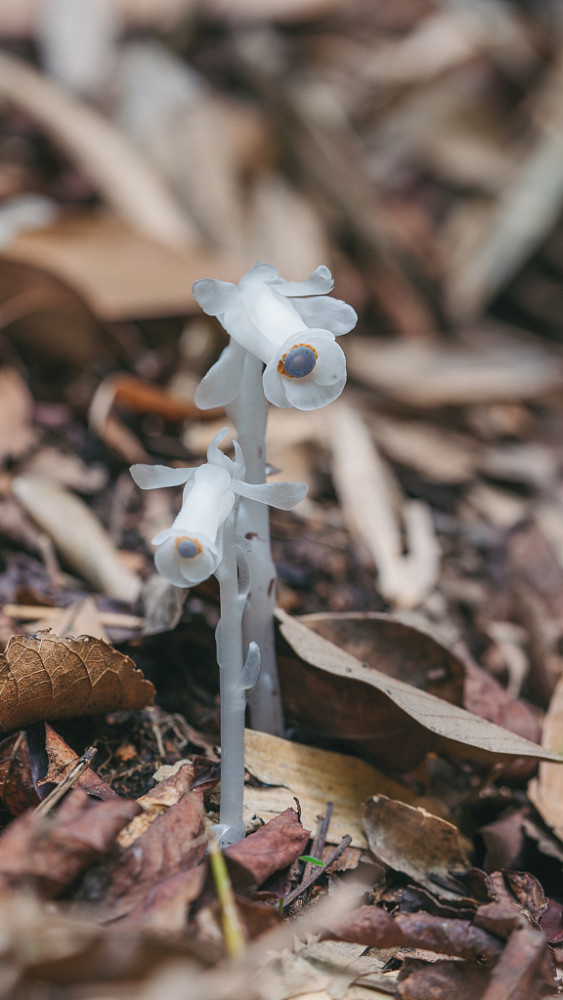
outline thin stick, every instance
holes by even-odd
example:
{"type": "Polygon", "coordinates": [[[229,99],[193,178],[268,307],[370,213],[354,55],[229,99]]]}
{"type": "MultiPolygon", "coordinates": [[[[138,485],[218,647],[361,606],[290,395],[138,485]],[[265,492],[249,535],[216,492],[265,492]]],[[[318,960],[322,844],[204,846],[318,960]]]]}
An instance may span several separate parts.
{"type": "MultiPolygon", "coordinates": [[[[320,860],[320,856],[324,848],[332,814],[333,806],[333,802],[328,802],[326,808],[325,815],[319,818],[319,822],[311,848],[311,856],[320,860]]],[[[311,863],[307,862],[304,868],[301,885],[305,885],[313,871],[320,867],[311,863]]],[[[311,894],[311,886],[304,891],[303,902],[303,906],[309,902],[311,894]]]]}
{"type": "Polygon", "coordinates": [[[46,797],[35,809],[35,812],[40,815],[47,815],[51,810],[72,787],[84,772],[90,767],[98,749],[90,746],[73,766],[68,774],[46,797]]]}
{"type": "Polygon", "coordinates": [[[325,873],[327,868],[339,857],[350,844],[352,839],[350,835],[345,835],[340,843],[330,854],[327,858],[322,868],[315,866],[307,881],[304,881],[286,897],[283,902],[283,911],[285,912],[290,905],[325,873]]]}

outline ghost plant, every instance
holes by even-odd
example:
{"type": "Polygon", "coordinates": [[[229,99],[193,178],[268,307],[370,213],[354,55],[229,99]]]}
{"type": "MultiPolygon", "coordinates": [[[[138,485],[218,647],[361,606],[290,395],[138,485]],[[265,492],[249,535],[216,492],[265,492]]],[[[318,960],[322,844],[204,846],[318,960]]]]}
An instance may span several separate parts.
{"type": "MultiPolygon", "coordinates": [[[[194,296],[205,312],[218,318],[230,337],[229,343],[200,384],[196,393],[196,404],[203,409],[224,405],[235,426],[242,451],[248,482],[257,484],[265,482],[265,460],[266,400],[279,407],[312,410],[325,406],[340,396],[346,381],[345,357],[335,338],[351,331],[358,320],[353,308],[343,301],[327,297],[333,286],[332,274],[327,267],[321,266],[305,281],[284,281],[273,266],[258,264],[235,285],[214,279],[197,280],[193,287],[194,296]]],[[[267,508],[246,494],[242,501],[238,520],[240,533],[249,540],[248,561],[251,583],[249,599],[243,618],[244,643],[255,641],[261,650],[261,668],[257,684],[249,695],[251,723],[255,728],[279,735],[283,735],[283,721],[274,646],[275,571],[270,550],[269,518],[267,508]]]]}
{"type": "Polygon", "coordinates": [[[212,279],[197,280],[192,291],[206,313],[217,316],[229,335],[229,344],[199,385],[195,400],[202,409],[224,405],[238,432],[234,460],[229,459],[217,446],[227,432],[224,428],[209,445],[206,463],[194,469],[174,469],[161,466],[135,465],[130,469],[135,482],[144,489],[184,485],[182,508],[171,526],[154,537],[156,568],[163,577],[178,587],[191,587],[215,574],[220,584],[221,618],[216,635],[221,701],[221,794],[219,840],[224,847],[245,835],[242,814],[244,779],[244,724],[247,690],[249,694],[252,726],[281,736],[283,724],[273,638],[273,614],[275,603],[275,572],[270,551],[268,505],[289,510],[306,495],[306,483],[265,483],[266,400],[278,406],[310,410],[324,406],[340,396],[346,380],[345,358],[335,338],[350,331],[358,320],[353,309],[344,302],[326,297],[333,284],[329,268],[319,267],[306,282],[283,281],[274,267],[258,264],[235,285],[212,279]]]}
{"type": "Polygon", "coordinates": [[[243,656],[242,617],[249,590],[249,575],[244,549],[237,536],[237,522],[240,498],[250,499],[257,504],[289,509],[302,500],[308,488],[304,483],[251,484],[244,481],[244,466],[240,448],[235,444],[235,461],[229,459],[217,446],[229,429],[223,428],[209,444],[206,463],[196,468],[175,469],[162,466],[135,465],[130,468],[133,479],[143,489],[184,485],[182,507],[171,527],[159,532],[152,541],[156,547],[155,566],[164,579],[179,587],[188,587],[198,584],[214,573],[220,584],[221,619],[216,633],[217,655],[220,671],[221,727],[221,781],[220,824],[216,832],[223,847],[244,837],[243,813],[244,765],[244,722],[247,690],[256,683],[260,665],[260,650],[252,640],[243,656]]]}

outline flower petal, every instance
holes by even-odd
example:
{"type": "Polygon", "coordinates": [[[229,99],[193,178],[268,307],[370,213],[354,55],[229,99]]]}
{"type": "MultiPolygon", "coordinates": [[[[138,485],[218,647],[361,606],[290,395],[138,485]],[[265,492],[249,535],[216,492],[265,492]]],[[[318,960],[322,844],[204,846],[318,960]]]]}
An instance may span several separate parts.
{"type": "Polygon", "coordinates": [[[231,341],[223,351],[215,364],[211,367],[197,387],[195,394],[196,405],[203,410],[226,405],[231,402],[237,395],[241,379],[245,353],[238,343],[231,341]]]}
{"type": "Polygon", "coordinates": [[[324,407],[335,400],[341,394],[346,382],[346,374],[341,380],[330,385],[320,385],[311,379],[293,380],[286,380],[286,394],[289,405],[301,410],[312,410],[324,407]]]}
{"type": "Polygon", "coordinates": [[[221,467],[231,474],[234,468],[234,462],[219,449],[219,444],[229,432],[229,427],[223,427],[214,437],[207,447],[207,462],[221,467]]]}
{"type": "Polygon", "coordinates": [[[327,297],[327,298],[314,297],[298,299],[293,303],[307,327],[324,328],[336,336],[343,335],[349,332],[356,326],[358,319],[357,313],[352,307],[342,300],[327,297]]]}
{"type": "Polygon", "coordinates": [[[288,401],[285,389],[285,383],[289,381],[280,375],[277,369],[278,360],[281,355],[281,351],[266,367],[263,374],[263,386],[265,395],[269,402],[281,408],[289,408],[292,404],[288,401]]]}
{"type": "Polygon", "coordinates": [[[276,290],[285,296],[290,297],[317,295],[326,294],[332,290],[334,283],[330,269],[322,264],[314,271],[306,281],[284,281],[282,278],[279,285],[276,284],[276,290]]]}
{"type": "Polygon", "coordinates": [[[232,487],[235,493],[245,498],[258,501],[283,510],[288,510],[297,505],[305,497],[308,488],[306,483],[299,482],[279,482],[263,484],[250,484],[237,480],[233,480],[232,487]]]}
{"type": "Polygon", "coordinates": [[[284,280],[280,276],[278,271],[274,266],[258,262],[255,266],[240,279],[238,286],[241,290],[249,284],[257,282],[264,283],[279,282],[284,280]]]}
{"type": "Polygon", "coordinates": [[[131,466],[129,471],[136,485],[143,489],[147,489],[177,486],[187,483],[193,476],[195,472],[195,468],[184,468],[176,469],[160,465],[153,465],[136,464],[131,466]]]}
{"type": "Polygon", "coordinates": [[[309,379],[320,385],[331,385],[339,382],[343,377],[346,381],[346,359],[344,353],[338,344],[332,338],[329,342],[314,336],[309,338],[313,346],[317,348],[318,356],[317,363],[309,379]]]}
{"type": "Polygon", "coordinates": [[[214,316],[221,314],[231,307],[236,298],[237,290],[237,286],[229,282],[224,282],[217,279],[201,279],[194,282],[192,286],[192,292],[194,297],[205,313],[214,316]]]}
{"type": "Polygon", "coordinates": [[[215,547],[209,544],[203,539],[198,539],[202,544],[202,550],[201,554],[192,559],[184,559],[178,553],[176,546],[176,537],[172,536],[159,546],[155,555],[155,565],[158,572],[171,583],[179,587],[188,587],[202,582],[212,575],[219,563],[221,558],[220,551],[215,547]]]}

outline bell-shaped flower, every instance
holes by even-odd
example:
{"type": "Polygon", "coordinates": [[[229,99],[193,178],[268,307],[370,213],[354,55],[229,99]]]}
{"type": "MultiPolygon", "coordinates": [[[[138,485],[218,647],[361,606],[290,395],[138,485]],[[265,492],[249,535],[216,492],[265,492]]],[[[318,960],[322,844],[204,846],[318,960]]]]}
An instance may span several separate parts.
{"type": "Polygon", "coordinates": [[[195,298],[206,313],[217,317],[231,338],[230,343],[202,381],[196,393],[196,402],[201,409],[231,403],[238,393],[244,360],[244,351],[249,351],[265,363],[264,391],[268,400],[278,406],[315,409],[325,405],[339,396],[347,380],[344,354],[335,342],[335,337],[350,332],[358,320],[353,308],[343,301],[326,297],[333,287],[332,275],[328,267],[320,266],[305,282],[285,281],[273,266],[258,264],[235,285],[215,279],[205,279],[194,282],[193,289],[195,298]]]}
{"type": "Polygon", "coordinates": [[[148,489],[184,485],[182,507],[171,527],[159,532],[151,541],[156,547],[155,564],[159,573],[177,587],[188,587],[201,583],[217,570],[223,555],[223,527],[234,507],[238,497],[244,497],[283,509],[290,509],[303,499],[307,491],[307,484],[286,482],[262,484],[248,484],[241,477],[243,471],[240,450],[235,444],[236,458],[234,462],[217,447],[229,428],[223,428],[214,438],[208,447],[207,462],[196,468],[173,469],[165,466],[133,465],[129,471],[139,488],[148,489]]]}

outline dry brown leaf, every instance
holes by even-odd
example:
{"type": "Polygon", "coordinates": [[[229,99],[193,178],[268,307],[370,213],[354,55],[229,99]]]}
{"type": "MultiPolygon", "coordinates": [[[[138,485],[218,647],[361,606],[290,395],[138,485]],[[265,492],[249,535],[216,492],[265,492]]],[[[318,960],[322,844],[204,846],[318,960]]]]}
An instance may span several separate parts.
{"type": "Polygon", "coordinates": [[[33,781],[29,749],[25,732],[21,730],[0,741],[0,798],[8,810],[15,816],[19,815],[28,809],[37,806],[40,801],[33,781]]]}
{"type": "Polygon", "coordinates": [[[47,265],[47,271],[8,258],[7,253],[0,259],[0,320],[4,333],[15,345],[18,351],[30,357],[35,364],[46,363],[50,365],[80,366],[89,363],[95,358],[98,362],[109,358],[103,329],[78,294],[49,272],[49,259],[42,262],[47,265]]]}
{"type": "MultiPolygon", "coordinates": [[[[80,758],[66,743],[62,737],[47,723],[45,723],[45,750],[48,761],[48,768],[44,777],[37,781],[38,786],[53,784],[58,784],[64,780],[80,758]]],[[[119,797],[115,791],[90,767],[81,773],[72,787],[80,787],[91,796],[103,801],[119,797]]]]}
{"type": "Polygon", "coordinates": [[[132,602],[138,597],[141,586],[139,578],[126,567],[109,536],[87,504],[53,480],[31,474],[16,476],[12,484],[13,491],[27,513],[53,541],[66,564],[102,593],[120,600],[132,602]]]}
{"type": "MultiPolygon", "coordinates": [[[[107,865],[109,883],[103,892],[102,904],[106,918],[116,920],[137,912],[138,916],[149,907],[156,889],[166,883],[180,871],[184,872],[200,866],[207,849],[207,836],[204,829],[202,800],[199,790],[182,793],[174,804],[157,809],[149,817],[152,821],[129,846],[107,865]]],[[[165,796],[162,786],[171,781],[175,790],[192,769],[188,767],[180,769],[184,772],[164,781],[159,789],[155,789],[157,796],[165,796]]]]}
{"type": "MultiPolygon", "coordinates": [[[[393,760],[395,767],[400,768],[409,760],[410,767],[431,748],[448,755],[490,759],[490,755],[534,757],[563,762],[561,755],[541,747],[447,702],[369,667],[325,639],[315,634],[299,621],[279,609],[277,613],[282,635],[300,658],[322,673],[314,677],[310,697],[304,699],[307,714],[318,725],[324,723],[327,731],[367,743],[370,738],[370,750],[380,758],[393,760]],[[337,704],[338,708],[338,723],[330,725],[330,713],[337,704]],[[373,732],[379,726],[379,746],[374,740],[373,732]],[[321,688],[327,674],[333,682],[321,688]]],[[[287,676],[288,688],[296,688],[287,692],[294,712],[299,716],[299,685],[302,689],[307,676],[301,671],[287,676]]]]}
{"type": "Polygon", "coordinates": [[[314,631],[359,660],[380,670],[384,673],[429,692],[445,701],[460,705],[463,703],[465,665],[447,644],[422,624],[413,624],[408,615],[404,616],[373,612],[339,613],[328,612],[301,616],[300,620],[314,631]]]}
{"type": "Polygon", "coordinates": [[[117,798],[102,802],[94,802],[83,789],[74,789],[68,794],[55,814],[44,818],[31,810],[11,822],[0,838],[0,882],[3,888],[28,887],[31,882],[43,898],[55,897],[98,857],[110,849],[116,834],[139,809],[135,802],[117,798]]]}
{"type": "Polygon", "coordinates": [[[32,425],[33,399],[29,390],[23,379],[15,369],[5,367],[0,369],[0,462],[8,457],[18,458],[25,454],[34,442],[36,436],[32,425]]]}
{"type": "Polygon", "coordinates": [[[260,886],[274,873],[289,867],[302,853],[310,838],[310,831],[304,828],[296,811],[292,808],[288,808],[269,821],[248,837],[225,849],[225,856],[245,868],[256,885],[260,886]]]}
{"type": "Polygon", "coordinates": [[[10,244],[9,257],[11,262],[21,261],[53,273],[79,291],[97,315],[108,320],[176,315],[192,312],[196,306],[191,290],[193,281],[211,274],[225,280],[237,281],[252,261],[229,259],[198,247],[193,249],[167,246],[114,215],[100,212],[65,215],[54,225],[39,231],[22,233],[10,244]]]}
{"type": "Polygon", "coordinates": [[[82,168],[110,204],[134,226],[165,245],[183,247],[195,242],[195,234],[172,196],[146,162],[120,131],[93,108],[82,102],[24,61],[4,52],[0,56],[0,96],[36,119],[82,168]]]}
{"type": "Polygon", "coordinates": [[[344,835],[350,835],[354,846],[365,847],[367,843],[361,817],[361,806],[366,799],[378,791],[411,803],[415,797],[408,789],[358,758],[307,746],[252,730],[245,730],[245,767],[264,787],[247,784],[245,788],[245,820],[248,826],[255,823],[256,817],[266,821],[284,810],[294,797],[299,800],[304,826],[315,828],[317,816],[325,813],[327,802],[333,802],[333,810],[326,843],[338,844],[344,835]]]}
{"type": "Polygon", "coordinates": [[[435,895],[447,900],[458,901],[463,894],[452,878],[452,873],[456,871],[463,872],[469,868],[469,862],[460,842],[459,832],[454,825],[429,813],[424,809],[393,800],[378,794],[367,801],[364,813],[364,823],[370,851],[379,862],[406,875],[435,895]]]}
{"type": "Polygon", "coordinates": [[[74,716],[107,712],[118,709],[137,709],[153,703],[154,688],[150,681],[146,680],[131,659],[100,640],[87,637],[59,639],[48,632],[33,638],[12,637],[4,654],[0,654],[0,731],[6,732],[43,719],[69,718],[74,716]]]}

